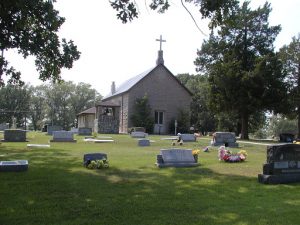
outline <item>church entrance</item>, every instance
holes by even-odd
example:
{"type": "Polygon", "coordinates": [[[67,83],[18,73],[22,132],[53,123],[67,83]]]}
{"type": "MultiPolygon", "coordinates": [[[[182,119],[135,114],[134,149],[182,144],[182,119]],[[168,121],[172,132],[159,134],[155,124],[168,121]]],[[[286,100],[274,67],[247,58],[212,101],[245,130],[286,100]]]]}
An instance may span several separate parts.
{"type": "Polygon", "coordinates": [[[164,120],[164,111],[155,111],[155,116],[154,133],[157,134],[165,134],[166,132],[166,128],[164,122],[165,118],[164,120]]]}

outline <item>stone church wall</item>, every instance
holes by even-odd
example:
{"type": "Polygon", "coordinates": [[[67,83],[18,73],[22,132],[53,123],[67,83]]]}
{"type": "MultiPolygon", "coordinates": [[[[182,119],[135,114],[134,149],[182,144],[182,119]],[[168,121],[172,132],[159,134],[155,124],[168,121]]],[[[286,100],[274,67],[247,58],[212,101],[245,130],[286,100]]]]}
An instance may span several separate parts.
{"type": "Polygon", "coordinates": [[[116,118],[112,116],[102,115],[100,115],[98,119],[98,133],[111,134],[115,134],[119,133],[119,119],[116,118]]]}

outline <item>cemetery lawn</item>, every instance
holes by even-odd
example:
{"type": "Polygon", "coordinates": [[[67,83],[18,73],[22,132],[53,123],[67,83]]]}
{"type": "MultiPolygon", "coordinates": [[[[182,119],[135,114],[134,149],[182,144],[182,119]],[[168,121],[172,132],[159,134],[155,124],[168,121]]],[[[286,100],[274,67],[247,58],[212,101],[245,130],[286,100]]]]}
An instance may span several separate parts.
{"type": "Polygon", "coordinates": [[[29,163],[29,171],[21,172],[0,172],[0,225],[82,225],[86,224],[105,225],[198,225],[202,224],[255,225],[293,225],[300,224],[300,184],[266,185],[258,183],[257,175],[262,172],[262,165],[266,159],[266,146],[249,143],[239,143],[240,148],[230,148],[235,151],[245,150],[249,153],[246,161],[242,163],[231,163],[219,162],[217,155],[217,148],[210,147],[210,152],[206,153],[201,150],[208,145],[210,138],[200,137],[197,142],[186,142],[182,148],[193,149],[200,149],[199,160],[200,166],[190,168],[166,168],[160,169],[155,166],[156,156],[161,148],[172,148],[170,140],[161,140],[162,136],[149,135],[149,139],[154,140],[149,147],[137,147],[137,139],[132,138],[128,135],[99,135],[110,136],[116,141],[112,143],[85,143],[82,136],[74,136],[78,143],[52,143],[50,148],[27,149],[27,144],[47,144],[52,137],[38,132],[29,132],[27,136],[28,142],[14,143],[3,142],[0,146],[0,161],[26,159],[29,163]],[[83,154],[98,152],[107,153],[110,167],[102,170],[89,170],[83,166],[83,154]]]}

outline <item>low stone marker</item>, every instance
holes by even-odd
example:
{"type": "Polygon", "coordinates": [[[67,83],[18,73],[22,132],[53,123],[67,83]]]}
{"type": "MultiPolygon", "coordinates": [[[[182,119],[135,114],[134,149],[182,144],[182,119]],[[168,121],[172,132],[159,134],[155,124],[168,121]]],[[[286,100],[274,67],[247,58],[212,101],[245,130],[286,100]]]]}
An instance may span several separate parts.
{"type": "Polygon", "coordinates": [[[53,131],[53,139],[49,141],[52,142],[75,142],[78,141],[73,138],[73,132],[67,131],[53,131]]]}
{"type": "Polygon", "coordinates": [[[267,159],[265,164],[263,164],[263,174],[258,174],[258,182],[266,184],[272,184],[289,183],[300,182],[300,145],[296,144],[283,144],[281,145],[275,145],[267,146],[267,159]]]}
{"type": "Polygon", "coordinates": [[[30,148],[48,148],[51,146],[47,144],[27,144],[27,147],[30,148]]]}
{"type": "Polygon", "coordinates": [[[28,161],[26,160],[18,160],[14,161],[0,161],[0,172],[17,172],[24,171],[28,170],[28,161]]]}
{"type": "Polygon", "coordinates": [[[53,132],[56,131],[61,131],[62,129],[62,127],[57,125],[47,125],[47,134],[49,135],[53,135],[53,132]]]}
{"type": "Polygon", "coordinates": [[[78,128],[73,128],[75,127],[71,128],[71,130],[69,130],[75,134],[78,134],[78,128]]]}
{"type": "Polygon", "coordinates": [[[167,167],[191,167],[198,166],[198,164],[195,159],[192,153],[192,150],[190,149],[161,149],[161,154],[159,155],[157,155],[157,161],[156,165],[160,168],[167,167]]]}
{"type": "Polygon", "coordinates": [[[5,130],[4,131],[4,140],[2,141],[9,142],[26,142],[26,132],[25,130],[17,129],[7,129],[5,130]]]}
{"type": "Polygon", "coordinates": [[[150,140],[146,139],[139,139],[138,142],[138,146],[150,146],[150,140]]]}
{"type": "Polygon", "coordinates": [[[131,132],[131,137],[136,138],[145,138],[148,134],[143,132],[137,131],[135,132],[131,132]]]}
{"type": "Polygon", "coordinates": [[[180,137],[182,141],[187,142],[195,142],[196,140],[196,136],[193,134],[179,134],[179,138],[180,137]]]}
{"type": "Polygon", "coordinates": [[[238,147],[238,143],[236,142],[236,138],[234,133],[230,132],[215,132],[213,135],[213,141],[212,139],[211,144],[212,146],[216,146],[225,145],[227,147],[238,147]]]}
{"type": "Polygon", "coordinates": [[[82,127],[80,128],[78,128],[78,135],[92,135],[92,128],[82,127]]]}
{"type": "Polygon", "coordinates": [[[86,166],[91,162],[89,161],[96,160],[100,160],[107,159],[107,154],[103,153],[87,153],[89,154],[85,154],[83,158],[83,165],[86,166]]]}

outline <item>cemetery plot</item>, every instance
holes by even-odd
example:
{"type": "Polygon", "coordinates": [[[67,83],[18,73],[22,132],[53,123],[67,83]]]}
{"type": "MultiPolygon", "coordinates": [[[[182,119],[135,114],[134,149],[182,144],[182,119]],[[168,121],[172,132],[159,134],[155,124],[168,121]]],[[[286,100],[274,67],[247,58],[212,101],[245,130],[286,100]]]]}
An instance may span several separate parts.
{"type": "Polygon", "coordinates": [[[145,138],[148,134],[143,132],[137,131],[135,132],[131,132],[130,136],[131,134],[131,137],[136,138],[145,138]]]}
{"type": "Polygon", "coordinates": [[[196,140],[196,136],[193,134],[179,134],[180,139],[185,142],[195,142],[196,140]]]}
{"type": "Polygon", "coordinates": [[[10,142],[26,142],[26,132],[25,130],[17,129],[8,129],[4,130],[4,140],[1,141],[10,142]]]}
{"type": "Polygon", "coordinates": [[[138,142],[138,146],[150,146],[150,140],[146,139],[139,139],[138,142]]]}
{"type": "Polygon", "coordinates": [[[67,131],[53,131],[53,139],[49,141],[52,142],[74,142],[78,141],[74,139],[73,136],[74,135],[73,132],[67,131]]]}
{"type": "Polygon", "coordinates": [[[26,171],[28,168],[28,161],[26,160],[18,160],[14,161],[0,161],[0,172],[15,172],[26,171]]]}
{"type": "Polygon", "coordinates": [[[285,144],[281,145],[275,145],[267,146],[267,158],[266,162],[263,166],[263,174],[258,174],[258,181],[261,183],[268,184],[291,183],[296,182],[300,182],[300,145],[296,144],[285,144]]]}
{"type": "Polygon", "coordinates": [[[161,154],[157,156],[157,164],[156,162],[157,167],[161,168],[166,167],[191,167],[198,166],[198,164],[195,158],[192,153],[192,149],[161,149],[161,154]]]}
{"type": "Polygon", "coordinates": [[[227,147],[238,147],[238,143],[236,143],[236,138],[234,133],[230,132],[215,132],[213,135],[213,141],[212,139],[211,144],[212,146],[216,146],[225,145],[227,147]]]}
{"type": "Polygon", "coordinates": [[[82,128],[78,128],[78,135],[92,135],[92,128],[80,127],[82,128]]]}
{"type": "Polygon", "coordinates": [[[51,146],[47,144],[27,144],[27,147],[30,148],[48,148],[51,146]]]}

